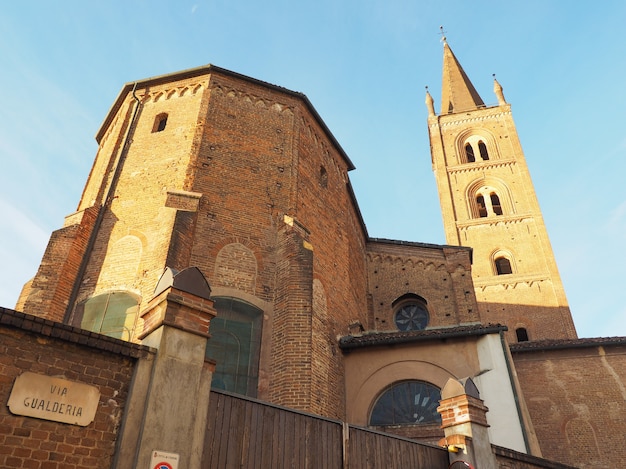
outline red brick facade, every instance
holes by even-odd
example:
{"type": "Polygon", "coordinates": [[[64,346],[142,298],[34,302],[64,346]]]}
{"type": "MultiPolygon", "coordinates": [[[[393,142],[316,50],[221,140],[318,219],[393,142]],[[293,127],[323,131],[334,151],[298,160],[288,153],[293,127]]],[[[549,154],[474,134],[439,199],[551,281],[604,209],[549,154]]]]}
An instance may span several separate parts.
{"type": "Polygon", "coordinates": [[[513,345],[512,350],[517,372],[544,457],[582,468],[599,468],[618,467],[626,463],[626,455],[622,450],[612,451],[623,443],[626,411],[626,338],[610,338],[606,339],[582,339],[568,343],[553,341],[513,345]]]}
{"type": "Polygon", "coordinates": [[[126,343],[39,318],[35,318],[0,308],[0,394],[3,403],[7,402],[16,377],[27,371],[48,376],[61,377],[68,380],[96,386],[101,393],[94,421],[85,427],[15,415],[4,404],[0,409],[0,467],[7,468],[16,467],[32,469],[57,469],[110,468],[114,457],[116,440],[125,410],[131,380],[137,358],[152,353],[145,347],[126,343]]]}
{"type": "MultiPolygon", "coordinates": [[[[189,332],[205,346],[212,300],[191,305],[183,291],[165,294],[171,310],[160,310],[163,297],[154,298],[156,285],[167,266],[177,271],[196,266],[211,286],[212,298],[241,300],[261,312],[261,343],[259,352],[257,398],[276,404],[337,419],[350,415],[346,376],[369,384],[366,394],[358,387],[359,422],[366,422],[371,405],[387,386],[400,380],[423,380],[440,388],[449,377],[481,376],[496,401],[501,388],[516,393],[515,366],[544,456],[571,463],[579,456],[558,449],[565,439],[568,445],[593,452],[580,455],[594,468],[606,463],[596,441],[615,442],[617,425],[626,418],[624,387],[626,355],[622,349],[588,355],[578,352],[573,340],[567,362],[561,356],[514,350],[515,364],[500,359],[509,352],[498,325],[496,348],[465,333],[490,321],[510,322],[509,336],[518,325],[535,337],[576,337],[567,306],[558,301],[544,301],[532,293],[544,278],[478,285],[483,279],[472,280],[472,248],[368,238],[347,174],[354,167],[304,95],[211,66],[125,85],[98,134],[99,150],[76,213],[67,218],[66,226],[53,234],[37,275],[25,288],[19,303],[26,313],[61,322],[80,323],[80,309],[88,299],[120,292],[139,301],[129,329],[128,357],[84,354],[79,344],[91,340],[89,333],[42,322],[44,330],[60,331],[77,344],[56,342],[52,331],[42,343],[19,329],[6,334],[2,358],[5,395],[20,369],[53,375],[64,368],[67,379],[88,379],[104,389],[96,425],[83,436],[75,429],[2,414],[3,442],[0,463],[12,467],[55,468],[61,465],[26,465],[32,457],[63,462],[65,467],[95,467],[93,457],[111,458],[117,427],[116,417],[125,402],[134,354],[147,352],[134,344],[162,324],[189,332]],[[338,339],[351,333],[371,337],[399,331],[393,316],[405,295],[423,300],[428,317],[427,341],[384,345],[393,362],[379,366],[365,380],[362,368],[349,370],[350,352],[376,364],[384,349],[341,352],[338,339]],[[517,288],[518,303],[498,302],[498,295],[480,298],[481,287],[507,290],[509,283],[517,288]],[[495,385],[490,377],[503,376],[495,385]],[[445,331],[459,333],[451,339],[445,331]]],[[[523,404],[511,412],[522,423],[523,404]]]]}

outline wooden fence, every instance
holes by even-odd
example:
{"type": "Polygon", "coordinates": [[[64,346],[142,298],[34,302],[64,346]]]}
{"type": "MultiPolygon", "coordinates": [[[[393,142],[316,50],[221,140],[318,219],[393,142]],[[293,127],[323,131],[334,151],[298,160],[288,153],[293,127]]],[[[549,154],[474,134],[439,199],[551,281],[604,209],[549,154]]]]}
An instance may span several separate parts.
{"type": "Polygon", "coordinates": [[[243,468],[278,469],[286,468],[307,469],[446,469],[449,465],[447,452],[440,448],[346,424],[342,422],[284,408],[255,400],[218,391],[212,391],[210,400],[208,429],[202,467],[209,469],[239,469],[243,468]]]}

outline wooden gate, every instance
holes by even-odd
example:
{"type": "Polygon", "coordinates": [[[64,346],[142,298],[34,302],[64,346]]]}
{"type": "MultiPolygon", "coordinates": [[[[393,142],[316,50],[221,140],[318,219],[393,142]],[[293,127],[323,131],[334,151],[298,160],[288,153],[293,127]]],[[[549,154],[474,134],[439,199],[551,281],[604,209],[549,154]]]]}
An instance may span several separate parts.
{"type": "Polygon", "coordinates": [[[212,391],[210,401],[207,432],[202,468],[213,469],[269,468],[274,469],[290,468],[301,469],[444,469],[448,467],[448,454],[443,449],[418,443],[414,441],[346,424],[338,421],[284,408],[255,400],[218,391],[212,391]]]}

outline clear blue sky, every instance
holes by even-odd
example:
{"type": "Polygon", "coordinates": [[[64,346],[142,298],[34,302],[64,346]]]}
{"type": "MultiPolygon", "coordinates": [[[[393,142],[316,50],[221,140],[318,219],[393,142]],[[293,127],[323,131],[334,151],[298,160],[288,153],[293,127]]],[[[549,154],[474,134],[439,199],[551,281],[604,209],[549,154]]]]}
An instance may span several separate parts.
{"type": "Polygon", "coordinates": [[[581,1],[376,0],[260,1],[143,1],[4,1],[0,15],[0,152],[2,164],[0,179],[0,305],[13,308],[22,284],[35,274],[49,236],[75,208],[96,152],[95,133],[124,83],[210,63],[306,94],[357,167],[351,178],[370,236],[445,244],[434,177],[431,171],[423,87],[428,84],[439,109],[442,56],[439,28],[443,24],[450,45],[486,103],[494,103],[491,73],[496,73],[513,112],[580,337],[626,335],[626,289],[623,278],[626,237],[626,4],[623,0],[581,1]]]}

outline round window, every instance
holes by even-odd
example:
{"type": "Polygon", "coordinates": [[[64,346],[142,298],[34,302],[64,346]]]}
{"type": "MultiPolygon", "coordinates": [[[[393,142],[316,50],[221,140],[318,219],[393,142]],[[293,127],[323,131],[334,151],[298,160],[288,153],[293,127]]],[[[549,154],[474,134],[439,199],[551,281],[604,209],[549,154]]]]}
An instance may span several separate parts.
{"type": "Polygon", "coordinates": [[[398,308],[395,314],[394,319],[397,328],[402,331],[422,330],[427,326],[429,319],[429,315],[427,309],[423,304],[415,302],[405,303],[398,308]]]}

